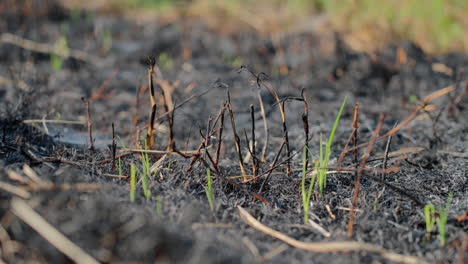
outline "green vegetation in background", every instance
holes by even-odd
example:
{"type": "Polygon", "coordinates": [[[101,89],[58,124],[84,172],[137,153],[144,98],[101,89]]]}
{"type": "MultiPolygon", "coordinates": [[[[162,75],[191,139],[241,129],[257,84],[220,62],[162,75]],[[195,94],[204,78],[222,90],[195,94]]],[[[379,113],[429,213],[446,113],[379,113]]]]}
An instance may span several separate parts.
{"type": "Polygon", "coordinates": [[[431,51],[446,51],[455,48],[468,48],[463,46],[465,26],[468,21],[466,17],[468,10],[468,1],[462,0],[428,0],[424,1],[416,0],[401,0],[385,1],[363,0],[317,0],[319,7],[331,15],[332,20],[337,27],[353,31],[358,31],[365,25],[378,25],[387,31],[395,33],[399,37],[411,40],[431,51]]]}
{"type": "Polygon", "coordinates": [[[133,8],[140,9],[147,8],[151,8],[161,10],[168,9],[174,7],[174,4],[181,1],[173,0],[111,0],[112,4],[117,7],[133,8]]]}
{"type": "MultiPolygon", "coordinates": [[[[178,9],[182,8],[189,10],[191,6],[200,5],[204,6],[205,15],[217,14],[216,10],[223,9],[228,16],[246,18],[245,14],[255,13],[264,7],[290,14],[289,17],[293,20],[299,20],[305,16],[321,13],[325,13],[329,15],[334,26],[338,31],[357,32],[373,29],[376,33],[375,38],[388,39],[390,35],[400,39],[408,39],[420,45],[428,52],[444,52],[454,50],[468,50],[468,40],[465,33],[468,26],[468,0],[398,0],[386,1],[364,0],[226,0],[222,1],[210,0],[195,0],[191,1],[177,0],[109,0],[114,6],[126,8],[138,8],[143,9],[152,8],[157,10],[178,9]]],[[[275,12],[266,12],[267,15],[275,12]]],[[[251,20],[258,20],[258,17],[251,20]]]]}

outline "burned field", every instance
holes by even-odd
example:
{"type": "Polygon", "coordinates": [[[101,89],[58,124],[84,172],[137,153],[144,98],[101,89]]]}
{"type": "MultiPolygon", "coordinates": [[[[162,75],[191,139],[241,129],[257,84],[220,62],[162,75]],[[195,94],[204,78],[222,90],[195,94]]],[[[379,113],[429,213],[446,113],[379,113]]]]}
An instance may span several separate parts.
{"type": "Polygon", "coordinates": [[[36,262],[44,263],[307,263],[465,263],[467,258],[468,230],[467,124],[468,56],[464,54],[429,56],[411,43],[398,42],[372,54],[353,52],[334,34],[303,32],[282,35],[274,39],[250,32],[225,33],[215,30],[198,19],[175,23],[149,22],[137,23],[120,18],[46,7],[32,14],[25,8],[2,10],[0,49],[0,91],[1,109],[0,132],[0,260],[10,263],[36,262]]]}

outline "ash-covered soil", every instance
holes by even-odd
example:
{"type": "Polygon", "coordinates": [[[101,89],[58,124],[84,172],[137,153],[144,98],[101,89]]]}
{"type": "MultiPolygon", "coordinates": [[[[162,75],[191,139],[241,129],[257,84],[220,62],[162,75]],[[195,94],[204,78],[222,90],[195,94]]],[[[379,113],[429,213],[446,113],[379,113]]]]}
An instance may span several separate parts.
{"type": "MultiPolygon", "coordinates": [[[[0,135],[0,259],[8,263],[66,263],[73,262],[14,213],[11,201],[18,196],[54,227],[100,263],[392,263],[381,254],[365,252],[315,253],[295,248],[250,227],[240,217],[236,206],[241,206],[261,222],[295,239],[306,242],[343,241],[367,242],[398,254],[415,256],[430,263],[461,263],[467,240],[468,184],[467,170],[468,56],[464,54],[429,56],[411,43],[398,42],[372,54],[351,51],[334,33],[301,32],[270,37],[250,32],[222,33],[193,18],[173,23],[158,21],[139,23],[116,16],[63,9],[48,1],[39,6],[18,5],[10,9],[7,2],[0,8],[2,40],[0,44],[0,94],[1,106],[0,135]],[[135,203],[129,201],[129,178],[116,178],[120,170],[112,163],[112,123],[116,130],[117,156],[121,155],[121,177],[129,176],[131,162],[142,170],[140,153],[129,154],[123,148],[136,148],[136,131],[141,129],[140,138],[145,138],[150,109],[147,72],[149,56],[156,58],[161,73],[154,74],[158,116],[164,115],[160,85],[169,85],[176,109],[173,116],[176,150],[197,150],[206,135],[207,119],[216,117],[229,92],[242,151],[248,154],[246,136],[251,140],[251,117],[249,106],[254,105],[257,157],[266,140],[257,93],[263,97],[270,138],[264,162],[259,164],[259,173],[267,172],[274,161],[284,136],[280,112],[272,94],[262,85],[262,81],[277,90],[280,98],[299,98],[303,90],[308,103],[310,134],[309,148],[313,161],[319,158],[319,137],[327,138],[344,97],[348,99],[333,143],[329,167],[334,167],[352,131],[354,103],[360,103],[358,144],[369,142],[383,112],[385,116],[380,135],[405,122],[421,104],[424,97],[451,84],[454,90],[435,99],[392,137],[386,167],[399,169],[381,176],[387,138],[377,141],[365,167],[370,168],[362,177],[353,234],[349,239],[347,232],[355,180],[354,173],[330,173],[323,196],[314,188],[309,217],[332,234],[327,238],[304,222],[300,188],[302,147],[305,139],[302,120],[303,102],[292,99],[284,102],[291,154],[291,175],[286,172],[286,153],[282,151],[275,168],[259,192],[266,175],[253,182],[243,183],[228,110],[225,115],[218,174],[213,173],[214,208],[211,212],[205,193],[207,156],[205,164],[198,159],[188,172],[192,157],[175,154],[150,154],[150,162],[156,169],[149,180],[151,196],[146,200],[139,181],[135,203]],[[426,204],[445,205],[450,192],[454,193],[446,228],[447,244],[441,247],[436,228],[428,241],[422,205],[426,204]],[[47,45],[53,51],[65,37],[65,49],[85,51],[90,57],[58,59],[18,41],[14,45],[7,33],[47,45]],[[86,106],[81,99],[89,100],[95,151],[89,149],[86,106]],[[25,164],[33,169],[41,181],[33,179],[25,164]],[[82,121],[76,125],[61,121],[82,121]],[[136,102],[137,90],[143,90],[136,102]],[[242,64],[260,78],[255,77],[242,64]]],[[[166,150],[170,126],[167,115],[157,119],[154,150],[166,150]]],[[[214,156],[218,140],[216,127],[208,150],[214,156]]],[[[344,168],[356,168],[350,152],[340,166],[344,168]]],[[[245,160],[247,174],[251,174],[251,160],[245,160]]],[[[359,148],[359,161],[367,150],[359,148]]]]}

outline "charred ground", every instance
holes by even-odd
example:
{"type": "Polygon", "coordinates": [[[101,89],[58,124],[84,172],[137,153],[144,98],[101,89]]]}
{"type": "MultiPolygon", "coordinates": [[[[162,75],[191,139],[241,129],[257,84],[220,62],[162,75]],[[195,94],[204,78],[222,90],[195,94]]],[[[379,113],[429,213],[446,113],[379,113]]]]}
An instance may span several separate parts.
{"type": "MultiPolygon", "coordinates": [[[[321,35],[309,32],[282,35],[279,42],[250,31],[227,35],[213,30],[198,19],[168,24],[156,21],[140,24],[113,17],[50,7],[33,14],[26,9],[1,10],[0,30],[40,43],[55,43],[65,35],[68,50],[83,50],[92,56],[84,58],[63,58],[61,67],[51,66],[50,54],[7,42],[3,33],[0,51],[0,97],[2,110],[0,125],[0,181],[28,191],[28,204],[57,229],[100,262],[241,263],[267,262],[280,263],[385,263],[390,262],[379,254],[362,252],[338,253],[313,253],[291,247],[246,225],[239,216],[236,206],[241,206],[263,223],[301,241],[364,241],[397,253],[416,256],[429,262],[454,263],[460,261],[468,220],[461,218],[468,211],[467,142],[467,76],[468,56],[459,53],[432,57],[410,43],[399,42],[373,54],[356,53],[348,49],[336,34],[321,35]],[[239,184],[241,174],[228,111],[226,111],[219,165],[220,174],[213,177],[215,209],[211,212],[205,195],[206,165],[197,161],[189,173],[191,158],[178,155],[150,155],[151,164],[159,161],[158,170],[150,181],[151,199],[146,199],[138,186],[136,203],[129,202],[129,180],[108,176],[118,174],[112,163],[112,122],[115,127],[123,177],[130,175],[130,163],[141,165],[140,154],[121,151],[124,147],[135,148],[136,129],[141,129],[141,137],[145,136],[150,110],[149,87],[144,88],[137,102],[136,95],[147,83],[148,56],[154,57],[161,72],[155,75],[157,98],[162,98],[159,87],[165,84],[174,89],[171,94],[175,105],[183,103],[173,114],[175,145],[179,151],[197,150],[206,131],[208,117],[216,117],[227,97],[228,87],[242,151],[248,153],[244,130],[251,137],[250,104],[255,106],[257,150],[261,149],[266,138],[256,92],[262,94],[269,128],[269,141],[265,164],[259,166],[260,173],[268,171],[284,138],[280,114],[274,98],[262,84],[264,82],[277,90],[280,98],[300,97],[302,89],[309,105],[310,151],[313,159],[318,159],[320,134],[328,135],[339,107],[345,96],[348,101],[333,144],[330,165],[335,165],[352,131],[353,109],[356,102],[360,103],[358,144],[369,142],[382,113],[386,113],[380,136],[410,117],[425,96],[453,84],[454,90],[437,98],[404,128],[394,133],[388,151],[409,150],[388,159],[388,166],[400,169],[385,175],[385,182],[397,190],[363,175],[352,239],[346,237],[355,179],[353,173],[331,174],[323,196],[314,191],[310,216],[333,235],[327,239],[303,223],[300,183],[301,154],[305,138],[301,116],[304,110],[303,102],[291,100],[284,102],[291,155],[292,174],[287,176],[285,162],[272,172],[261,193],[257,194],[265,176],[254,182],[239,184]],[[453,195],[447,226],[447,246],[440,246],[436,232],[428,242],[421,204],[444,204],[451,191],[453,195]],[[91,101],[90,110],[96,151],[89,150],[85,105],[81,97],[91,101]],[[51,182],[53,187],[40,188],[28,179],[26,163],[44,181],[51,182]],[[79,120],[82,124],[44,123],[32,119],[79,120]],[[243,64],[256,75],[263,72],[258,79],[246,70],[239,70],[243,64]]],[[[11,201],[15,195],[3,189],[0,195],[1,259],[10,263],[19,263],[35,260],[41,263],[65,263],[71,261],[12,213],[11,201]]],[[[156,120],[155,150],[166,150],[169,130],[168,115],[156,120]]],[[[377,141],[366,167],[375,169],[371,176],[381,167],[386,140],[377,141]]],[[[351,152],[340,166],[354,168],[351,152]]],[[[157,117],[166,112],[158,100],[157,117]]],[[[210,151],[213,155],[218,139],[215,134],[210,151]]],[[[286,155],[284,151],[277,163],[285,161],[286,155]]],[[[246,165],[247,173],[251,174],[250,160],[246,165]]]]}

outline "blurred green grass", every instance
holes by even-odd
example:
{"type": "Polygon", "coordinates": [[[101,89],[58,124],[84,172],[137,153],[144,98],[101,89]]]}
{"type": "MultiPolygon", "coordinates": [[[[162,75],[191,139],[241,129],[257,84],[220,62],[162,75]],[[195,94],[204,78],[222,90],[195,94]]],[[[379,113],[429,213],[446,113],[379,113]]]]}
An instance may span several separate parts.
{"type": "MultiPolygon", "coordinates": [[[[296,20],[302,19],[308,16],[325,13],[329,16],[331,23],[335,30],[351,34],[369,34],[364,40],[379,43],[399,39],[406,39],[415,42],[428,52],[433,53],[440,53],[452,51],[468,51],[468,0],[389,0],[385,1],[367,0],[226,0],[222,1],[216,0],[108,0],[115,6],[125,8],[166,10],[189,10],[196,5],[199,16],[202,9],[204,17],[222,10],[232,18],[241,17],[244,22],[250,18],[254,20],[259,18],[251,15],[266,16],[270,15],[274,19],[277,14],[288,13],[288,25],[296,20]],[[266,8],[267,12],[260,11],[266,8]]],[[[276,19],[280,19],[279,14],[276,19]]]]}

